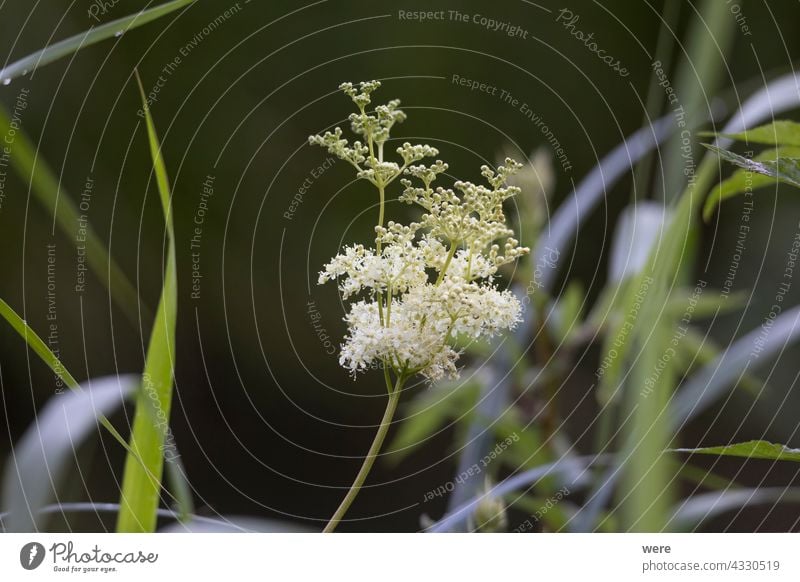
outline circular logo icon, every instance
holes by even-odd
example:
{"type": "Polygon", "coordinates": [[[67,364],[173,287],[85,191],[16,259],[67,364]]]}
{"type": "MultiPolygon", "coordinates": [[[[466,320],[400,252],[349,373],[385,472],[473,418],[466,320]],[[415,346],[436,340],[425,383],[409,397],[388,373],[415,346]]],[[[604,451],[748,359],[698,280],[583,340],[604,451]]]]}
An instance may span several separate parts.
{"type": "Polygon", "coordinates": [[[30,542],[23,546],[20,552],[20,562],[23,568],[27,570],[33,570],[40,566],[45,557],[45,549],[42,544],[35,542],[30,542]]]}

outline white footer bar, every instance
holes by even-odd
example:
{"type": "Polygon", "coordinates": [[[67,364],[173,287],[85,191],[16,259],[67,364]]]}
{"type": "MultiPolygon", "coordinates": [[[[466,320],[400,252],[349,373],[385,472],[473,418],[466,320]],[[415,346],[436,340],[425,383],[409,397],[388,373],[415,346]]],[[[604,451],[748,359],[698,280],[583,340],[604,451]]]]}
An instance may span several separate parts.
{"type": "Polygon", "coordinates": [[[433,580],[488,581],[507,579],[627,580],[800,580],[800,537],[796,534],[357,534],[167,534],[145,535],[92,534],[44,534],[40,535],[0,534],[0,580],[97,580],[132,581],[173,579],[188,582],[195,576],[200,580],[295,580],[410,582],[433,580]]]}

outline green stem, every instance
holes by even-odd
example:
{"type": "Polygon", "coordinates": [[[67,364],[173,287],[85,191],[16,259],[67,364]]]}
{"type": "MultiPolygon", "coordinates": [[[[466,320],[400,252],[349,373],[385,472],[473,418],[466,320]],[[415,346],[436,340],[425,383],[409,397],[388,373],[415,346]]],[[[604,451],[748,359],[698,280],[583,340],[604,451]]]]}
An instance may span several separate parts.
{"type": "Polygon", "coordinates": [[[435,285],[439,285],[443,280],[453,258],[456,251],[457,246],[455,242],[451,242],[451,245],[444,265],[436,281],[435,285]]]}
{"type": "Polygon", "coordinates": [[[389,396],[387,406],[377,432],[360,470],[342,502],[324,529],[323,533],[333,532],[355,499],[367,477],[381,448],[395,413],[399,399],[406,376],[400,375],[397,379],[396,384],[392,388],[389,375],[385,374],[389,396]]]}
{"type": "MultiPolygon", "coordinates": [[[[378,227],[383,227],[385,208],[385,189],[382,185],[378,186],[379,194],[379,214],[378,227]]],[[[379,318],[381,325],[385,325],[384,321],[383,304],[383,295],[378,289],[377,296],[379,318]]],[[[376,255],[381,256],[382,246],[380,236],[376,240],[376,255]]]]}

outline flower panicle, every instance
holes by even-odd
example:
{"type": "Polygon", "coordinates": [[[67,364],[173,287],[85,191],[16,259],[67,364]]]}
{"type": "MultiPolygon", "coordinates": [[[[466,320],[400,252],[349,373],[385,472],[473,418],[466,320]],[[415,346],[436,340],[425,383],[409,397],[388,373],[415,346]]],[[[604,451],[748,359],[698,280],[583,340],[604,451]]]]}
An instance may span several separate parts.
{"type": "Polygon", "coordinates": [[[345,320],[349,328],[340,355],[340,364],[354,374],[381,365],[389,367],[399,376],[420,373],[432,381],[445,377],[457,377],[460,352],[454,347],[459,336],[477,341],[514,328],[521,320],[521,304],[512,292],[496,287],[497,270],[529,252],[528,248],[520,246],[505,218],[503,202],[520,193],[520,187],[507,183],[523,166],[509,157],[498,168],[480,167],[486,186],[458,180],[449,188],[435,184],[450,169],[433,146],[404,143],[395,150],[400,159],[396,162],[384,160],[384,146],[394,125],[407,119],[396,99],[367,111],[380,81],[368,81],[357,84],[343,83],[340,88],[359,109],[349,117],[352,132],[361,139],[349,143],[340,128],[308,138],[311,145],[319,145],[355,166],[357,178],[369,181],[380,190],[382,205],[384,188],[399,177],[403,188],[399,200],[422,209],[420,220],[406,225],[393,221],[382,224],[383,206],[373,249],[360,244],[345,247],[320,271],[319,284],[337,280],[344,299],[362,296],[350,304],[345,320]],[[427,158],[436,159],[430,164],[418,163],[427,158]]]}

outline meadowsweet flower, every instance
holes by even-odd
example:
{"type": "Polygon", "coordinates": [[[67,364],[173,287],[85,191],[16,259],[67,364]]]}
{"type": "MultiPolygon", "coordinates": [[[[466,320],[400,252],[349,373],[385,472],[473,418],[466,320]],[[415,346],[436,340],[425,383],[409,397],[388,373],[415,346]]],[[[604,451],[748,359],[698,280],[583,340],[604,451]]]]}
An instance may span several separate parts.
{"type": "Polygon", "coordinates": [[[381,207],[374,248],[358,244],[346,247],[325,266],[319,277],[320,284],[336,279],[344,299],[355,299],[345,317],[349,329],[340,353],[340,364],[354,373],[382,364],[403,379],[419,372],[431,380],[458,376],[456,343],[459,337],[479,340],[512,328],[520,321],[521,305],[512,293],[498,288],[495,279],[498,269],[530,251],[520,246],[506,222],[502,204],[521,191],[507,182],[522,166],[509,158],[498,168],[481,167],[486,186],[458,180],[449,188],[433,185],[449,168],[441,159],[429,164],[416,164],[425,158],[435,158],[440,152],[431,146],[405,143],[395,150],[401,159],[397,162],[384,160],[384,148],[394,124],[406,120],[397,99],[368,112],[372,94],[381,84],[375,80],[359,84],[345,83],[340,86],[360,110],[349,117],[352,131],[362,139],[349,143],[338,128],[321,136],[310,136],[309,143],[324,147],[356,168],[357,176],[375,185],[380,193],[381,207]],[[423,210],[418,222],[405,225],[390,221],[383,225],[383,204],[386,187],[399,177],[404,190],[398,199],[423,210]]]}

